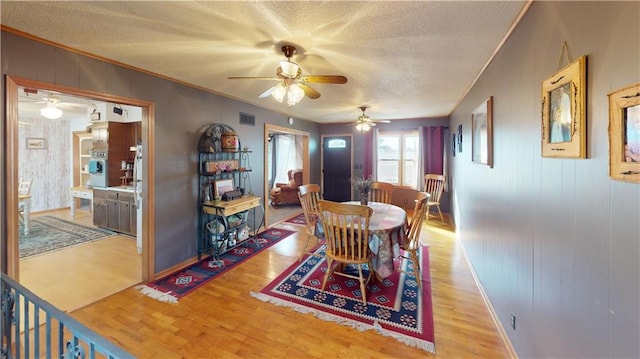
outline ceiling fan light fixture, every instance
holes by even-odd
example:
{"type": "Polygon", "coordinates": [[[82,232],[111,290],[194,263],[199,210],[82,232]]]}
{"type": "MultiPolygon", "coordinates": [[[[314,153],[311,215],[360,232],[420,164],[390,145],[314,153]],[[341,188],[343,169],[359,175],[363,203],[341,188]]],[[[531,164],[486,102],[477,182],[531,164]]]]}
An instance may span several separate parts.
{"type": "Polygon", "coordinates": [[[371,128],[369,125],[369,124],[362,122],[364,123],[359,123],[356,125],[356,129],[360,132],[366,132],[370,130],[371,128]]]}
{"type": "Polygon", "coordinates": [[[46,106],[44,107],[40,110],[40,114],[44,117],[48,119],[58,119],[62,117],[63,111],[56,107],[55,103],[51,102],[47,102],[46,106]]]}
{"type": "Polygon", "coordinates": [[[288,61],[281,61],[280,64],[281,64],[282,72],[285,75],[290,78],[295,78],[298,74],[299,67],[296,63],[288,61]]]}
{"type": "Polygon", "coordinates": [[[293,84],[289,86],[289,87],[287,99],[288,106],[292,106],[296,104],[303,98],[305,94],[303,90],[296,84],[293,84]]]}
{"type": "Polygon", "coordinates": [[[274,99],[279,102],[282,103],[284,99],[284,97],[287,91],[287,88],[282,84],[278,84],[275,88],[271,94],[274,99]]]}

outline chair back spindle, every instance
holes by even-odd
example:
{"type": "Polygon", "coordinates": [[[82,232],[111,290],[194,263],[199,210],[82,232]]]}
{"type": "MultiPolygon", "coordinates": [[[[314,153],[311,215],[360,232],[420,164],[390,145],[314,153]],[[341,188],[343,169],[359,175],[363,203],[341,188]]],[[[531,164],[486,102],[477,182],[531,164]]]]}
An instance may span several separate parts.
{"type": "Polygon", "coordinates": [[[302,259],[307,252],[308,246],[311,239],[312,238],[316,237],[316,230],[319,217],[319,202],[322,198],[320,194],[320,185],[315,184],[300,185],[298,194],[305,219],[307,240],[305,245],[301,253],[300,260],[302,259]]]}
{"type": "Polygon", "coordinates": [[[373,182],[371,188],[369,196],[369,201],[376,202],[387,203],[391,203],[391,199],[393,191],[395,190],[395,186],[393,184],[384,182],[373,182]]]}
{"type": "Polygon", "coordinates": [[[322,290],[324,291],[329,276],[333,273],[359,280],[364,304],[366,304],[366,283],[371,277],[372,272],[370,263],[369,234],[369,223],[373,210],[368,206],[353,204],[347,204],[321,200],[319,204],[320,216],[324,229],[326,248],[327,270],[323,281],[322,290]],[[355,264],[358,268],[358,276],[340,272],[334,270],[332,265],[333,261],[345,264],[355,264]],[[365,282],[363,273],[363,264],[369,264],[369,274],[365,282]]]}
{"type": "MultiPolygon", "coordinates": [[[[428,201],[428,207],[434,206],[437,208],[441,221],[444,222],[444,218],[441,211],[440,206],[440,200],[442,193],[444,189],[444,185],[446,181],[446,175],[431,174],[427,174],[424,176],[425,182],[424,191],[430,194],[430,197],[428,201]]],[[[429,211],[427,208],[427,221],[429,216],[429,211]]]]}

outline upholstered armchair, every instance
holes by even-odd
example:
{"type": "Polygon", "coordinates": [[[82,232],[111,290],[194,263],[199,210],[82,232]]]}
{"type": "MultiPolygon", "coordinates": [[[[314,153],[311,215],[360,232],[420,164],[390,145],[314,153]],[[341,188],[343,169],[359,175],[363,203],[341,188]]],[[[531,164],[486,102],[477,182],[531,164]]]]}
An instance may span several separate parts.
{"type": "Polygon", "coordinates": [[[288,171],[288,175],[289,183],[276,183],[275,188],[272,189],[270,193],[270,198],[272,206],[276,207],[281,204],[298,204],[300,203],[298,195],[298,188],[302,183],[302,169],[294,169],[288,171]]]}

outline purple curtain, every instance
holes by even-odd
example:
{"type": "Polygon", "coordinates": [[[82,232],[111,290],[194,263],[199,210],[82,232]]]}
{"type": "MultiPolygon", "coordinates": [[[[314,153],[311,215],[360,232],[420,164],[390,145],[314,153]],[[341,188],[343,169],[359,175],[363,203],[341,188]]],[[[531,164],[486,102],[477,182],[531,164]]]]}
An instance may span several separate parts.
{"type": "Polygon", "coordinates": [[[373,175],[373,153],[374,149],[373,138],[373,131],[368,131],[364,133],[365,146],[364,144],[364,153],[363,174],[363,178],[367,179],[368,178],[373,175]]]}
{"type": "Polygon", "coordinates": [[[436,127],[424,127],[422,132],[423,150],[424,168],[425,174],[443,174],[444,143],[444,126],[438,126],[436,127]]]}

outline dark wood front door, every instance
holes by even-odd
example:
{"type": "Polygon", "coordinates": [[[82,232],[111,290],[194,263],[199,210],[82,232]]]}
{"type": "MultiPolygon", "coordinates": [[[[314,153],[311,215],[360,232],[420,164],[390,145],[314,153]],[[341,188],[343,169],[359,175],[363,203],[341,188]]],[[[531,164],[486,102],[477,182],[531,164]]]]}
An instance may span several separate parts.
{"type": "Polygon", "coordinates": [[[324,199],[338,202],[351,201],[351,136],[330,136],[323,138],[323,193],[324,199]]]}

